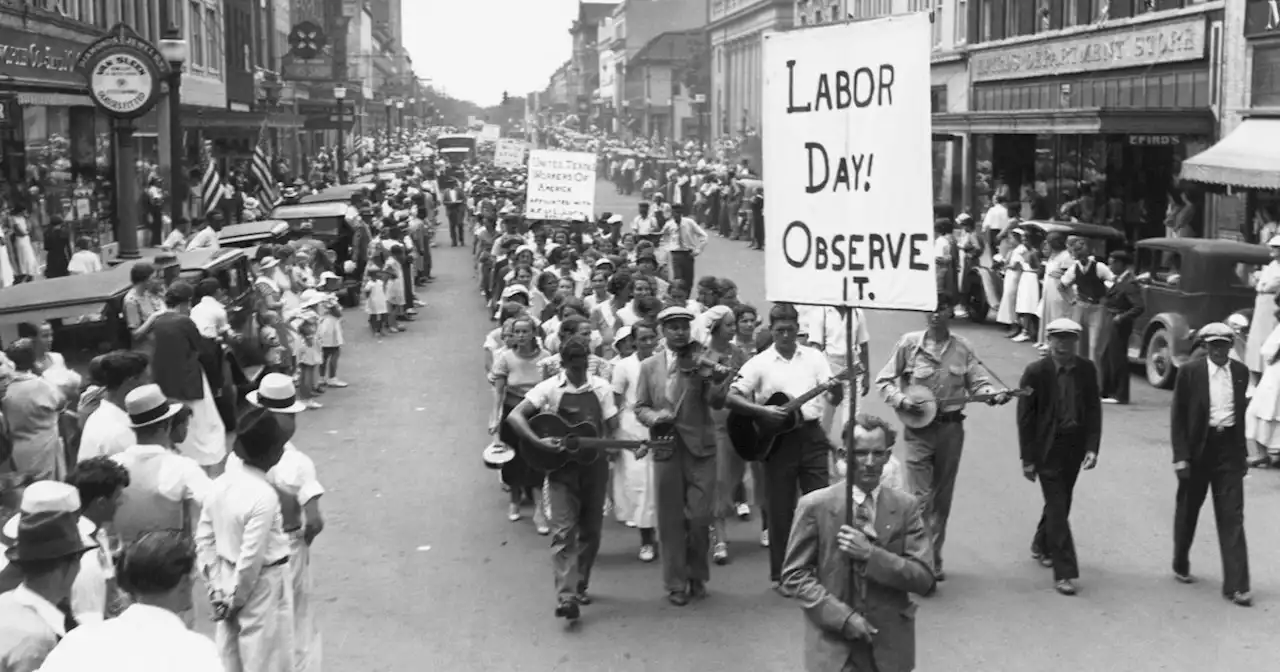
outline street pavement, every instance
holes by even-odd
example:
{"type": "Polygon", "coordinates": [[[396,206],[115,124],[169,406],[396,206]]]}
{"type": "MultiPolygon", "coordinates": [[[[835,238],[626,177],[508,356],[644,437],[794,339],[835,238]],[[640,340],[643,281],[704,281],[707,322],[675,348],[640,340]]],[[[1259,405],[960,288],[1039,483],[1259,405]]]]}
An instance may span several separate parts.
{"type": "MultiPolygon", "coordinates": [[[[493,398],[482,371],[481,340],[493,326],[482,309],[468,249],[450,248],[446,236],[434,250],[437,280],[424,291],[426,305],[408,331],[374,342],[360,310],[348,312],[341,374],[353,387],[325,394],[326,408],[301,415],[296,444],[314,458],[327,493],[322,500],[328,526],[313,548],[315,585],[327,670],[381,670],[779,671],[800,669],[803,643],[802,610],[769,590],[766,550],[758,546],[758,520],[730,524],[731,565],[712,568],[709,599],[680,609],[665,602],[658,565],[637,561],[638,534],[609,519],[591,587],[595,600],[575,627],[554,618],[548,537],[537,536],[529,519],[509,523],[497,473],[484,469],[480,457],[493,398]]],[[[933,598],[917,598],[917,668],[923,672],[1101,670],[1273,670],[1280,581],[1267,561],[1280,549],[1280,532],[1265,512],[1280,508],[1280,472],[1256,473],[1245,481],[1255,608],[1236,608],[1219,597],[1221,573],[1211,508],[1206,504],[1191,564],[1201,583],[1181,586],[1169,574],[1175,484],[1167,435],[1169,394],[1135,380],[1133,406],[1107,407],[1099,467],[1080,478],[1072,520],[1081,566],[1080,595],[1063,598],[1052,589],[1051,572],[1030,559],[1028,547],[1041,507],[1039,487],[1021,478],[1012,407],[970,406],[966,449],[946,547],[947,580],[933,598]]],[[[727,276],[739,283],[740,297],[765,311],[761,253],[715,236],[697,263],[697,275],[727,276]]],[[[956,323],[998,377],[1013,387],[1035,350],[1005,340],[996,328],[956,323]]],[[[897,337],[924,324],[919,313],[871,312],[869,318],[872,366],[878,370],[897,337]]],[[[635,203],[601,182],[596,208],[633,216],[635,203]]],[[[863,410],[889,416],[873,390],[863,410]]]]}

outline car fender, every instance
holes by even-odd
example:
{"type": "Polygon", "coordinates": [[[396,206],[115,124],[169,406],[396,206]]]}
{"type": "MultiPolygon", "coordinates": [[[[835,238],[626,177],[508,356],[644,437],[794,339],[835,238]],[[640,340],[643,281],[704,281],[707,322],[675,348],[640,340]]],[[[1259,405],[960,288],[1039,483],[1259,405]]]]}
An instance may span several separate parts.
{"type": "Polygon", "coordinates": [[[1141,356],[1146,357],[1150,338],[1157,329],[1163,328],[1169,333],[1170,337],[1171,354],[1174,364],[1179,367],[1189,361],[1194,344],[1194,332],[1185,318],[1182,314],[1173,312],[1163,312],[1152,317],[1145,328],[1142,339],[1142,347],[1141,356]]]}
{"type": "Polygon", "coordinates": [[[1002,287],[1002,280],[992,269],[985,267],[975,267],[970,270],[971,273],[975,273],[980,280],[989,306],[994,307],[998,306],[1000,301],[1000,294],[1002,287]]]}

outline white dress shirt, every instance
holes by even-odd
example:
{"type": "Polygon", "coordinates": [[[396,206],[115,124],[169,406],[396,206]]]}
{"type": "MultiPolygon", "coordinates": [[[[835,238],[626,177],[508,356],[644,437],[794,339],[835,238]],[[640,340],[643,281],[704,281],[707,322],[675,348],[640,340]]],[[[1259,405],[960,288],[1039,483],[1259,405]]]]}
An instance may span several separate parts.
{"type": "MultiPolygon", "coordinates": [[[[80,559],[80,567],[72,586],[70,597],[71,612],[79,625],[102,622],[106,617],[108,581],[115,577],[115,568],[110,552],[109,538],[104,529],[98,528],[90,535],[93,541],[99,546],[83,554],[80,559]]],[[[82,517],[81,528],[93,527],[92,522],[82,517]]]]}
{"type": "Polygon", "coordinates": [[[196,326],[203,337],[213,339],[225,332],[230,330],[228,314],[224,306],[215,298],[211,296],[204,296],[196,305],[192,306],[189,316],[196,326]]]}
{"type": "MultiPolygon", "coordinates": [[[[794,399],[830,379],[832,375],[829,362],[823,353],[813,348],[797,347],[793,356],[789,359],[782,356],[773,345],[753,357],[739,370],[739,376],[732,385],[732,389],[747,398],[761,404],[774,394],[781,392],[794,399]]],[[[825,404],[824,398],[820,395],[805,403],[801,410],[805,421],[821,420],[825,404]]]]}
{"type": "MultiPolygon", "coordinates": [[[[852,489],[852,495],[855,507],[861,507],[866,503],[865,507],[869,513],[869,525],[873,531],[877,510],[878,497],[882,488],[879,484],[869,495],[856,485],[852,489]]],[[[855,528],[857,525],[856,512],[855,514],[855,528]]],[[[865,532],[866,527],[864,524],[863,528],[865,532]]]]}
{"type": "Polygon", "coordinates": [[[83,428],[81,443],[77,458],[78,463],[94,457],[112,456],[123,452],[138,442],[127,413],[109,400],[103,400],[97,409],[93,411],[86,420],[83,428]]]}
{"type": "Polygon", "coordinates": [[[198,231],[191,239],[186,248],[186,252],[200,249],[218,249],[220,245],[217,232],[210,226],[205,226],[198,231]]]}
{"type": "Polygon", "coordinates": [[[666,234],[669,238],[672,251],[689,251],[695,256],[700,255],[708,243],[708,234],[693,218],[685,216],[680,219],[678,225],[668,221],[666,234]]]}
{"type": "Polygon", "coordinates": [[[656,219],[652,214],[646,217],[642,216],[636,216],[633,220],[632,228],[634,233],[639,236],[653,235],[660,233],[657,227],[656,219]]]}
{"type": "Polygon", "coordinates": [[[205,502],[195,534],[198,562],[202,575],[209,577],[210,586],[223,590],[234,606],[241,607],[249,599],[263,569],[288,558],[289,543],[284,531],[279,495],[267,480],[264,472],[242,464],[228,464],[225,473],[216,479],[205,502]]]}
{"type": "Polygon", "coordinates": [[[223,672],[224,668],[217,648],[208,637],[189,630],[176,614],[160,608],[142,604],[132,604],[117,618],[93,624],[82,625],[66,635],[44,661],[40,672],[223,672]]]}
{"type": "MultiPolygon", "coordinates": [[[[810,344],[822,345],[824,352],[829,356],[844,357],[846,350],[846,332],[845,323],[838,309],[829,307],[820,307],[808,313],[807,330],[810,344]]],[[[853,328],[855,340],[854,356],[858,355],[861,347],[870,341],[862,310],[853,309],[853,328]]]]}
{"type": "Polygon", "coordinates": [[[201,466],[193,459],[173,450],[157,445],[132,445],[123,452],[114,456],[112,460],[129,470],[132,483],[151,483],[158,494],[171,501],[178,502],[190,500],[202,505],[211,490],[213,483],[201,466]]]}
{"type": "Polygon", "coordinates": [[[99,255],[91,250],[80,250],[73,254],[68,264],[68,272],[73,275],[94,273],[104,270],[104,266],[99,255]]]}
{"type": "MultiPolygon", "coordinates": [[[[300,506],[304,506],[313,499],[324,494],[325,490],[318,480],[317,473],[313,460],[290,442],[286,445],[280,460],[266,474],[267,480],[273,487],[295,498],[300,506]]],[[[231,452],[227,459],[227,464],[243,467],[243,462],[237,454],[231,452]]]]}
{"type": "Polygon", "coordinates": [[[30,608],[60,637],[66,636],[66,620],[63,612],[58,607],[30,589],[25,584],[21,584],[10,592],[13,599],[21,604],[30,608]]]}
{"type": "Polygon", "coordinates": [[[1234,394],[1232,378],[1229,365],[1219,366],[1210,360],[1206,360],[1209,383],[1209,426],[1215,428],[1226,428],[1234,426],[1234,394]]]}

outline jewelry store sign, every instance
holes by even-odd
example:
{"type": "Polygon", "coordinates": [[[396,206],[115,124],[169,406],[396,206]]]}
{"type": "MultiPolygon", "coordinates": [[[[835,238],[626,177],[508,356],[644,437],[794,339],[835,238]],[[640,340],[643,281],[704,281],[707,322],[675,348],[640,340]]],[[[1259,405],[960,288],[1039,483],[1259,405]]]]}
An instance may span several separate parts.
{"type": "Polygon", "coordinates": [[[970,68],[974,82],[997,81],[1151,66],[1160,64],[1204,59],[1206,52],[1206,25],[1203,17],[1185,21],[1151,26],[1145,25],[1117,31],[1110,31],[971,53],[970,68]]]}
{"type": "Polygon", "coordinates": [[[0,26],[0,72],[33,79],[79,85],[83,82],[75,70],[75,64],[83,48],[83,44],[60,38],[45,36],[0,26]]]}
{"type": "Polygon", "coordinates": [[[143,115],[153,108],[159,98],[161,79],[168,74],[168,63],[155,46],[141,37],[126,24],[121,23],[109,30],[107,34],[84,49],[76,65],[87,81],[90,94],[96,105],[108,115],[121,119],[133,119],[143,115]]]}

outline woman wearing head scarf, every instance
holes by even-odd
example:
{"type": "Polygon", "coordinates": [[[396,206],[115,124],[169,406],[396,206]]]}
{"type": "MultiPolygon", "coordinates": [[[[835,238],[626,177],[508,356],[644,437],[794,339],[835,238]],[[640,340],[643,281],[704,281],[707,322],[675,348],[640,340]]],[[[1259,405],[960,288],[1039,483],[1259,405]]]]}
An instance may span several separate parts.
{"type": "Polygon", "coordinates": [[[56,386],[35,373],[36,345],[31,339],[23,338],[13,342],[6,351],[16,370],[0,402],[12,446],[11,465],[15,471],[31,475],[37,480],[63,480],[67,474],[66,456],[59,432],[59,415],[67,400],[56,386]]]}
{"type": "MultiPolygon", "coordinates": [[[[746,464],[734,449],[729,439],[727,425],[728,409],[710,409],[715,430],[716,446],[716,483],[714,497],[712,559],[718,564],[726,564],[729,560],[728,544],[725,524],[727,519],[737,514],[738,505],[735,499],[735,493],[745,474],[746,464]]],[[[705,335],[701,341],[707,346],[707,358],[722,366],[735,370],[749,359],[749,354],[736,345],[737,319],[731,308],[722,305],[713,307],[700,316],[699,321],[705,325],[705,335]]]]}

